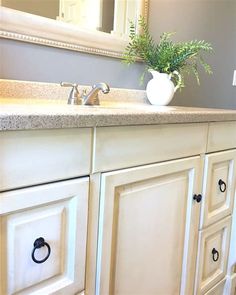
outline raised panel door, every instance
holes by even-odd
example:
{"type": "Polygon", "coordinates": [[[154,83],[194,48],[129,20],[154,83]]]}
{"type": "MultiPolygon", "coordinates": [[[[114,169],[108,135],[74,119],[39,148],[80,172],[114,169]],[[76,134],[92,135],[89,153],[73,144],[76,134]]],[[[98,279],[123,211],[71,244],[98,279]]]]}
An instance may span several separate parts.
{"type": "Polygon", "coordinates": [[[141,295],[145,294],[156,295],[193,294],[193,279],[195,267],[196,249],[198,233],[199,211],[200,204],[193,200],[194,193],[199,191],[200,187],[198,181],[201,177],[199,157],[186,159],[129,169],[103,174],[102,179],[99,230],[96,294],[105,295],[141,295]]]}

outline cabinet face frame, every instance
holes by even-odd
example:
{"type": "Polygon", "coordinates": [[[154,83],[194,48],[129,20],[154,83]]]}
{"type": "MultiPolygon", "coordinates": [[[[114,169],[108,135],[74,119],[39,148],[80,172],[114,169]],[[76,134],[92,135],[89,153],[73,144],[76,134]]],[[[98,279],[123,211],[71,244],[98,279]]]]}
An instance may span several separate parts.
{"type": "MultiPolygon", "coordinates": [[[[19,236],[17,229],[23,227],[27,230],[27,223],[36,220],[43,220],[44,216],[50,220],[51,209],[57,219],[56,222],[62,222],[61,227],[65,229],[64,233],[59,234],[59,243],[60,247],[53,250],[53,243],[51,246],[51,251],[59,259],[61,266],[61,273],[47,279],[34,284],[25,289],[18,290],[20,295],[29,292],[43,294],[54,294],[73,293],[83,291],[85,287],[85,271],[86,251],[87,229],[88,199],[88,195],[89,177],[84,178],[45,185],[3,193],[0,194],[0,228],[2,233],[0,236],[0,255],[7,254],[3,257],[0,272],[0,286],[3,290],[0,289],[0,294],[15,294],[16,282],[14,278],[15,273],[14,266],[18,258],[17,247],[14,235],[19,236]],[[6,271],[9,267],[12,270],[11,277],[6,271]],[[11,253],[7,253],[8,249],[12,249],[11,253]]],[[[49,237],[54,237],[54,231],[50,236],[50,224],[46,231],[49,237]]],[[[57,241],[52,239],[55,248],[57,241]]],[[[29,253],[29,261],[31,261],[31,253],[29,253]]],[[[44,270],[39,267],[39,272],[44,270]]],[[[50,263],[50,256],[47,263],[50,263]]],[[[51,228],[56,231],[57,228],[51,228]]],[[[36,268],[39,266],[33,264],[36,268]]],[[[24,280],[21,284],[25,284],[24,280]]],[[[49,269],[51,264],[48,264],[49,269]]]]}
{"type": "Polygon", "coordinates": [[[107,173],[102,174],[101,189],[100,212],[99,227],[98,248],[96,282],[96,294],[112,294],[111,291],[113,287],[111,283],[112,277],[111,262],[112,264],[112,234],[115,210],[115,190],[117,187],[164,176],[177,173],[184,172],[188,174],[187,202],[186,223],[184,233],[182,271],[180,286],[180,294],[191,294],[193,291],[195,267],[196,260],[197,244],[198,228],[200,208],[200,204],[196,203],[192,198],[194,193],[199,193],[201,185],[199,182],[202,176],[201,161],[199,156],[190,158],[144,166],[107,173]],[[190,272],[194,277],[189,277],[190,272]]]}

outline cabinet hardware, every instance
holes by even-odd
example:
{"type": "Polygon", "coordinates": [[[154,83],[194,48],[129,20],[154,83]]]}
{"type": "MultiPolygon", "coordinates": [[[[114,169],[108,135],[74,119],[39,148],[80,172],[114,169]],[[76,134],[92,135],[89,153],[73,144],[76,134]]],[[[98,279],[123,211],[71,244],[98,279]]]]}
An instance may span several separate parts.
{"type": "Polygon", "coordinates": [[[221,192],[225,192],[226,190],[226,184],[221,178],[218,182],[219,188],[221,192]]]}
{"type": "Polygon", "coordinates": [[[198,203],[200,203],[202,199],[202,195],[200,194],[196,195],[198,194],[194,194],[193,199],[194,200],[198,203]]]}
{"type": "Polygon", "coordinates": [[[34,247],[32,251],[31,257],[34,262],[39,264],[44,262],[49,258],[51,251],[51,249],[48,243],[46,242],[45,242],[44,238],[41,237],[35,240],[33,245],[34,247]],[[46,256],[46,257],[41,260],[37,260],[35,257],[35,253],[36,249],[38,249],[42,247],[43,247],[46,246],[48,250],[48,252],[46,256]]]}
{"type": "Polygon", "coordinates": [[[212,250],[212,258],[214,262],[218,261],[219,259],[219,253],[214,247],[212,250]]]}

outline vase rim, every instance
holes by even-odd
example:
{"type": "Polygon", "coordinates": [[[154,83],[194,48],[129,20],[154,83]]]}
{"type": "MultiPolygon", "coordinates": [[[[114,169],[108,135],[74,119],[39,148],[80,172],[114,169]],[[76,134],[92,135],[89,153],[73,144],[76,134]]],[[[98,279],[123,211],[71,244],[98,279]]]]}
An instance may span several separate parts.
{"type": "Polygon", "coordinates": [[[154,76],[159,75],[165,76],[163,75],[168,76],[170,75],[167,73],[163,73],[156,70],[149,69],[148,71],[154,76]]]}
{"type": "Polygon", "coordinates": [[[165,74],[169,75],[169,74],[165,72],[161,72],[157,70],[151,69],[151,68],[147,70],[150,72],[156,72],[161,74],[165,74]]]}

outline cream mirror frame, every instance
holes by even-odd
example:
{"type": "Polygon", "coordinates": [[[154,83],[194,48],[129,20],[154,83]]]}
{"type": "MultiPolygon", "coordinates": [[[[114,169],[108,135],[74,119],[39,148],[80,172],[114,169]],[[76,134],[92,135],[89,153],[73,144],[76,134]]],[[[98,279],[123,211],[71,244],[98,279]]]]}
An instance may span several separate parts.
{"type": "MultiPolygon", "coordinates": [[[[19,11],[4,7],[0,7],[0,38],[12,39],[19,41],[37,44],[53,47],[61,48],[93,54],[102,55],[118,58],[121,58],[124,50],[128,42],[128,36],[124,36],[122,37],[94,30],[83,29],[78,26],[73,25],[47,18],[19,11]]],[[[142,15],[147,21],[148,9],[148,0],[137,0],[139,4],[139,8],[136,15],[142,15]]]]}

